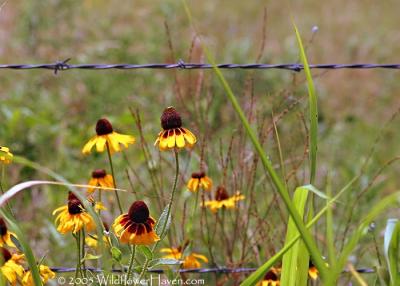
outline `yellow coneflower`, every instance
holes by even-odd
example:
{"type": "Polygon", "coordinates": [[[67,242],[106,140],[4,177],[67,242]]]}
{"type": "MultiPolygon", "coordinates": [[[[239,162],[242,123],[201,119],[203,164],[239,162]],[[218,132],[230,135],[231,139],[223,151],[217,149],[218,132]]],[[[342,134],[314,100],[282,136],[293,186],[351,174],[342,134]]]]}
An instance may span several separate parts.
{"type": "Polygon", "coordinates": [[[68,204],[64,206],[60,207],[53,211],[53,215],[59,213],[56,218],[55,222],[58,223],[57,229],[61,234],[65,234],[71,232],[74,234],[80,231],[84,226],[88,232],[95,229],[95,224],[93,218],[86,211],[81,201],[71,192],[70,192],[68,196],[68,204]]]}
{"type": "Polygon", "coordinates": [[[208,263],[208,258],[203,255],[196,253],[191,253],[187,256],[183,258],[182,257],[182,249],[183,248],[180,247],[176,248],[163,248],[159,251],[166,254],[162,257],[165,258],[180,260],[183,259],[182,268],[187,269],[189,269],[200,268],[202,263],[198,260],[202,260],[204,263],[208,263]]]}
{"type": "Polygon", "coordinates": [[[111,174],[107,174],[105,170],[103,169],[98,169],[94,171],[93,170],[91,178],[88,183],[88,185],[93,186],[93,188],[88,188],[88,193],[91,194],[95,191],[96,187],[105,187],[112,188],[114,187],[113,182],[113,178],[111,174]]]}
{"type": "MultiPolygon", "coordinates": [[[[39,267],[39,271],[41,280],[43,284],[45,284],[49,281],[48,280],[55,278],[56,275],[48,266],[44,265],[41,264],[39,267]]],[[[27,271],[29,272],[26,272],[22,280],[22,285],[25,286],[35,286],[33,279],[33,277],[31,271],[27,271]]]]}
{"type": "Polygon", "coordinates": [[[13,155],[10,151],[8,147],[0,146],[0,163],[7,164],[11,163],[12,159],[13,159],[13,155]]]}
{"type": "Polygon", "coordinates": [[[191,178],[188,182],[187,184],[187,188],[192,192],[197,192],[201,186],[204,190],[209,191],[212,187],[212,180],[207,176],[206,176],[205,172],[194,172],[196,173],[192,173],[191,178]]]}
{"type": "Polygon", "coordinates": [[[161,239],[155,232],[153,228],[155,224],[155,220],[149,215],[149,210],[146,204],[142,201],[135,201],[131,206],[128,213],[118,216],[113,224],[113,228],[116,235],[122,243],[132,244],[139,245],[150,245],[161,239]]]}
{"type": "Polygon", "coordinates": [[[309,263],[309,267],[308,274],[311,279],[316,280],[318,277],[319,272],[318,270],[312,262],[310,259],[309,263]]]}
{"type": "Polygon", "coordinates": [[[183,148],[186,146],[191,147],[195,144],[197,140],[194,134],[190,131],[182,126],[182,122],[181,117],[177,111],[172,107],[167,107],[164,111],[161,117],[161,125],[163,129],[158,135],[154,145],[158,145],[160,150],[163,151],[172,149],[177,148],[183,148]]]}
{"type": "Polygon", "coordinates": [[[3,248],[1,248],[1,252],[3,257],[3,263],[1,267],[0,268],[2,274],[11,285],[16,285],[19,280],[23,277],[24,273],[24,269],[21,263],[23,259],[24,255],[22,254],[11,254],[7,249],[3,248]]]}
{"type": "Polygon", "coordinates": [[[11,238],[11,236],[17,238],[16,234],[12,232],[9,231],[3,218],[0,218],[0,247],[2,247],[5,245],[9,246],[10,247],[16,247],[11,238]]]}
{"type": "Polygon", "coordinates": [[[259,286],[278,286],[280,285],[280,281],[278,275],[279,273],[277,269],[275,268],[270,268],[272,269],[268,271],[264,277],[265,278],[256,285],[259,286]]]}
{"type": "Polygon", "coordinates": [[[215,200],[208,201],[204,203],[204,206],[209,207],[212,212],[215,213],[221,208],[225,208],[230,209],[235,208],[238,201],[243,200],[245,197],[238,192],[233,196],[231,197],[230,198],[226,190],[223,186],[218,186],[215,197],[215,200]]]}
{"type": "Polygon", "coordinates": [[[102,152],[106,149],[107,143],[111,153],[118,152],[122,150],[121,145],[126,148],[127,148],[129,144],[133,144],[135,142],[135,138],[130,135],[126,135],[118,133],[113,130],[113,127],[107,119],[103,118],[98,120],[96,126],[96,136],[90,139],[85,145],[82,150],[82,154],[89,154],[92,148],[96,145],[97,152],[102,152]]]}

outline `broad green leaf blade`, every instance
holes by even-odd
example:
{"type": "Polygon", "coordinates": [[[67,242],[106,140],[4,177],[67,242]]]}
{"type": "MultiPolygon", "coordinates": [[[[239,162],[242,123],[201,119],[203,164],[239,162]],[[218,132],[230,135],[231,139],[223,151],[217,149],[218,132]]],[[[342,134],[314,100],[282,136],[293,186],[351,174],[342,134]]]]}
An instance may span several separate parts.
{"type": "Polygon", "coordinates": [[[36,286],[41,286],[42,284],[41,280],[38,266],[32,250],[28,243],[23,231],[20,228],[15,220],[10,216],[1,208],[0,209],[0,213],[2,217],[6,220],[11,230],[17,235],[20,246],[21,246],[30,270],[31,271],[33,280],[36,286]]]}
{"type": "Polygon", "coordinates": [[[153,254],[149,247],[148,247],[144,245],[139,245],[137,248],[139,251],[140,252],[147,258],[145,259],[151,260],[153,258],[153,254]]]}
{"type": "Polygon", "coordinates": [[[181,261],[176,259],[164,258],[158,258],[151,261],[150,261],[149,265],[149,269],[152,269],[158,266],[162,266],[166,265],[170,266],[171,265],[179,265],[183,262],[181,261]]]}
{"type": "MultiPolygon", "coordinates": [[[[282,256],[295,244],[300,237],[298,234],[295,238],[288,243],[286,243],[282,249],[261,266],[242,282],[240,286],[252,286],[262,279],[263,277],[271,267],[281,260],[282,256]]],[[[319,220],[325,213],[332,204],[335,203],[344,192],[350,189],[350,188],[359,178],[359,176],[356,176],[345,186],[340,190],[336,196],[329,200],[326,206],[307,224],[307,228],[309,228],[319,220]]]]}
{"type": "Polygon", "coordinates": [[[167,218],[169,204],[164,209],[160,216],[160,217],[155,227],[156,234],[160,236],[160,240],[162,240],[164,238],[168,231],[171,223],[171,215],[167,218]],[[163,226],[168,218],[168,221],[165,227],[164,233],[163,230],[163,226]],[[162,232],[163,232],[163,236],[161,237],[162,232]]]}
{"type": "Polygon", "coordinates": [[[111,254],[113,259],[118,262],[121,262],[122,258],[122,253],[120,249],[114,246],[112,246],[111,249],[111,254]]]}
{"type": "Polygon", "coordinates": [[[309,98],[309,109],[310,131],[309,141],[310,149],[310,183],[313,184],[315,180],[317,161],[317,150],[318,120],[318,113],[317,98],[313,81],[307,58],[297,26],[293,23],[300,52],[300,58],[303,65],[307,81],[308,92],[309,98]]]}
{"type": "Polygon", "coordinates": [[[388,219],[385,232],[384,239],[384,253],[389,271],[390,279],[390,285],[394,286],[399,284],[398,270],[399,252],[399,239],[400,223],[398,219],[388,219]]]}
{"type": "MultiPolygon", "coordinates": [[[[305,281],[299,278],[304,278],[301,272],[304,271],[303,266],[307,265],[306,272],[308,269],[309,255],[307,249],[304,244],[302,240],[298,240],[293,246],[283,257],[282,264],[281,285],[294,286],[298,285],[301,286],[306,285],[307,281],[307,275],[305,281]]],[[[308,190],[304,188],[300,187],[295,190],[293,198],[293,202],[299,212],[300,216],[304,218],[305,209],[308,196],[308,190]]],[[[289,242],[300,234],[292,218],[290,216],[289,219],[286,237],[285,244],[289,243],[289,242]]]]}
{"type": "Polygon", "coordinates": [[[348,241],[345,246],[337,261],[336,267],[333,269],[332,273],[329,277],[331,281],[328,281],[332,284],[337,280],[343,269],[346,264],[347,260],[349,256],[356,247],[359,241],[367,232],[368,227],[371,222],[379,215],[387,211],[390,206],[397,204],[400,198],[400,193],[398,191],[394,193],[385,197],[378,202],[370,211],[359,226],[355,232],[349,237],[348,241]]]}

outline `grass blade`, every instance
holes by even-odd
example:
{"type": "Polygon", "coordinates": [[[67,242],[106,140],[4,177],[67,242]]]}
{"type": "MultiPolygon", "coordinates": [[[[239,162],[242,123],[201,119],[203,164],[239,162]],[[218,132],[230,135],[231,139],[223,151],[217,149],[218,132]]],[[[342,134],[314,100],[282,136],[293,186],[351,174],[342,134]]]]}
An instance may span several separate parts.
{"type": "Polygon", "coordinates": [[[347,259],[351,253],[356,247],[359,241],[367,232],[368,227],[371,222],[379,215],[387,211],[388,208],[392,205],[397,204],[400,197],[400,192],[396,192],[387,196],[380,201],[375,205],[364,219],[357,229],[355,233],[350,237],[337,261],[336,267],[333,268],[332,275],[328,278],[330,279],[329,283],[334,284],[338,278],[347,262],[347,259]]]}
{"type": "MultiPolygon", "coordinates": [[[[302,240],[298,240],[288,252],[283,256],[282,265],[281,284],[289,286],[302,286],[306,285],[307,281],[307,274],[304,281],[304,278],[303,272],[308,270],[309,254],[302,240]]],[[[298,210],[301,217],[304,217],[305,209],[308,196],[308,190],[304,188],[300,187],[296,189],[293,198],[293,202],[298,210]]],[[[292,239],[299,235],[298,229],[294,223],[292,218],[289,218],[286,237],[285,244],[289,243],[292,239]]]]}
{"type": "Polygon", "coordinates": [[[309,109],[310,131],[309,141],[310,149],[310,183],[313,184],[315,180],[317,161],[317,150],[318,120],[318,113],[317,98],[313,81],[307,58],[305,52],[299,32],[296,25],[293,23],[300,52],[300,58],[303,65],[306,77],[308,90],[309,100],[309,109]]]}
{"type": "MultiPolygon", "coordinates": [[[[277,253],[261,266],[241,283],[241,286],[252,286],[262,279],[266,272],[273,266],[280,261],[282,257],[296,242],[296,241],[302,236],[298,235],[289,242],[290,243],[285,243],[284,247],[277,253]]],[[[324,208],[308,223],[306,227],[309,228],[317,222],[325,213],[331,205],[337,201],[342,194],[346,191],[358,180],[359,176],[356,176],[345,186],[341,189],[335,197],[329,200],[324,208]]]]}
{"type": "Polygon", "coordinates": [[[392,286],[399,285],[399,278],[397,262],[399,261],[399,244],[400,226],[400,222],[396,219],[389,219],[387,222],[384,238],[384,252],[387,264],[389,270],[390,280],[390,285],[392,286]]]}
{"type": "MultiPolygon", "coordinates": [[[[231,88],[220,70],[216,65],[215,61],[207,47],[203,44],[202,46],[208,61],[212,65],[215,72],[225,91],[227,96],[239,118],[258,155],[259,155],[262,163],[270,176],[272,181],[276,188],[298,229],[311,255],[316,266],[319,269],[322,280],[327,274],[327,268],[322,258],[322,255],[317,246],[316,242],[307,228],[292,202],[288,192],[282,180],[275,171],[268,157],[264,151],[255,133],[247,119],[231,88]]],[[[186,12],[190,23],[195,30],[196,30],[193,22],[190,10],[185,0],[182,0],[186,12]]]]}
{"type": "Polygon", "coordinates": [[[25,237],[24,233],[20,228],[15,220],[1,208],[0,209],[0,213],[2,217],[6,220],[10,228],[16,235],[21,246],[30,270],[32,274],[33,281],[36,286],[41,286],[42,284],[41,280],[38,266],[32,250],[26,238],[25,237]]]}

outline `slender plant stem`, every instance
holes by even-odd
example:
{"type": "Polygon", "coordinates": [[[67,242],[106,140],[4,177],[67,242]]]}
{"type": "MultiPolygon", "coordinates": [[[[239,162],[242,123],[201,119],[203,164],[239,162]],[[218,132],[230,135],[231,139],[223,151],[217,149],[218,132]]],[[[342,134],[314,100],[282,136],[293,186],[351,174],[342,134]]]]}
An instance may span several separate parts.
{"type": "Polygon", "coordinates": [[[147,271],[147,268],[149,263],[149,259],[146,258],[141,272],[138,279],[139,283],[141,281],[147,271]]]}
{"type": "Polygon", "coordinates": [[[199,193],[201,190],[200,188],[196,193],[195,203],[194,204],[191,216],[190,217],[188,233],[189,233],[190,239],[193,239],[193,232],[192,234],[194,227],[193,229],[193,225],[194,217],[195,217],[198,204],[199,193]]]}
{"type": "MultiPolygon", "coordinates": [[[[115,177],[115,176],[112,159],[110,148],[108,142],[106,142],[107,151],[110,167],[113,180],[114,189],[115,188],[117,188],[115,177]]],[[[116,190],[114,191],[118,205],[120,212],[121,215],[123,212],[119,196],[117,191],[116,190]]]]}
{"type": "MultiPolygon", "coordinates": [[[[102,203],[102,190],[98,190],[99,193],[98,198],[99,203],[102,203]]],[[[100,217],[101,211],[101,209],[98,210],[99,217],[100,217]]]]}
{"type": "Polygon", "coordinates": [[[83,260],[85,257],[85,232],[84,228],[82,228],[81,233],[81,241],[82,245],[81,250],[81,265],[83,265],[83,277],[86,277],[86,264],[85,260],[83,260]]]}
{"type": "Polygon", "coordinates": [[[74,237],[76,241],[77,249],[77,263],[75,271],[74,285],[76,285],[77,280],[79,271],[80,271],[80,255],[81,257],[80,248],[80,244],[79,233],[81,232],[78,232],[78,234],[73,234],[74,237]]]}
{"type": "Polygon", "coordinates": [[[131,252],[131,256],[129,265],[128,270],[128,274],[127,272],[128,278],[127,276],[128,280],[129,280],[133,273],[132,274],[132,270],[135,258],[136,250],[136,245],[134,246],[132,246],[131,252]]]}
{"type": "MultiPolygon", "coordinates": [[[[169,203],[168,204],[167,215],[160,234],[160,238],[162,238],[164,236],[171,213],[172,205],[177,187],[177,183],[179,175],[179,157],[178,152],[175,148],[174,151],[175,155],[176,171],[174,182],[172,191],[169,203]]],[[[153,245],[152,251],[154,251],[157,246],[158,246],[159,242],[158,240],[154,246],[153,245]]]]}

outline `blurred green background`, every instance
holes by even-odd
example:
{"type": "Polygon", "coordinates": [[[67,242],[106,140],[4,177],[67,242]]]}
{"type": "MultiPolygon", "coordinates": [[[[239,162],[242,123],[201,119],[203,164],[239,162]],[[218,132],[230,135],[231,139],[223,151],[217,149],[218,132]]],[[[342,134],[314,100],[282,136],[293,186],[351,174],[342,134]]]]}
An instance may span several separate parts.
{"type": "MultiPolygon", "coordinates": [[[[221,142],[225,153],[232,136],[238,140],[235,151],[247,147],[244,152],[251,155],[252,147],[241,143],[245,139],[239,123],[212,71],[156,70],[106,71],[71,70],[54,75],[51,71],[41,70],[22,71],[0,70],[0,144],[9,147],[16,154],[27,158],[58,173],[73,183],[87,183],[93,168],[107,168],[105,154],[81,155],[80,151],[86,141],[93,135],[95,122],[102,117],[109,118],[118,132],[139,136],[128,107],[140,110],[145,138],[152,144],[160,130],[159,118],[164,107],[173,105],[182,113],[184,124],[205,141],[205,161],[210,175],[218,185],[222,180],[222,169],[217,159],[221,142]]],[[[49,63],[72,57],[70,63],[171,63],[181,59],[187,62],[205,62],[198,39],[191,28],[180,1],[115,1],[96,0],[76,1],[8,1],[2,7],[0,14],[0,63],[49,63]]],[[[359,62],[392,63],[397,61],[400,48],[400,34],[398,28],[398,1],[287,1],[205,1],[188,1],[199,30],[218,62],[249,63],[257,61],[264,63],[298,63],[298,52],[291,17],[295,21],[306,44],[310,63],[354,63],[359,62]],[[318,26],[318,32],[311,34],[314,26],[318,26]]],[[[333,176],[333,190],[343,186],[360,168],[380,131],[380,139],[357,192],[369,183],[378,169],[397,155],[400,136],[396,131],[399,121],[396,117],[386,130],[381,128],[399,108],[399,72],[395,70],[348,70],[326,71],[313,71],[319,98],[320,117],[318,187],[324,189],[328,172],[333,176]]],[[[272,115],[284,113],[278,125],[284,157],[290,167],[292,162],[303,156],[306,139],[302,118],[307,120],[307,99],[304,75],[282,70],[231,70],[223,72],[246,111],[254,110],[254,121],[262,134],[261,121],[271,128],[272,115]]],[[[48,188],[37,188],[16,198],[13,203],[39,254],[50,248],[49,260],[55,264],[74,260],[62,250],[70,239],[59,237],[53,226],[52,209],[64,203],[66,193],[53,191],[48,188]]],[[[377,182],[354,214],[356,218],[384,194],[393,191],[398,185],[399,166],[393,164],[377,177],[377,182]]],[[[48,177],[26,167],[14,163],[7,170],[7,182],[9,186],[21,181],[48,177]]],[[[145,183],[149,181],[144,158],[137,143],[126,152],[130,163],[145,183]]],[[[201,146],[190,157],[185,153],[182,160],[188,164],[182,173],[181,200],[187,199],[184,183],[192,171],[198,171],[201,146]]],[[[126,162],[118,154],[115,158],[121,188],[130,188],[125,173],[126,162]]],[[[278,149],[272,133],[267,136],[265,147],[279,170],[278,149]]],[[[303,162],[290,184],[292,188],[307,182],[307,162],[303,162]]],[[[271,239],[285,232],[280,217],[271,218],[279,227],[265,230],[271,239]]],[[[259,199],[271,200],[272,191],[268,184],[257,185],[259,199]]],[[[338,205],[337,223],[340,228],[349,210],[347,204],[338,205]]],[[[173,174],[164,167],[162,174],[166,193],[169,189],[173,174]]],[[[260,257],[247,260],[256,264],[272,254],[260,244],[260,257]]],[[[234,188],[244,191],[246,179],[242,179],[234,188]]],[[[227,176],[227,181],[239,171],[232,167],[227,176]]],[[[126,196],[126,206],[136,198],[132,195],[126,196]]],[[[173,164],[172,157],[163,153],[164,160],[173,164]]],[[[134,180],[133,188],[140,193],[140,184],[134,180]]],[[[152,154],[158,159],[158,153],[155,147],[152,154]]],[[[206,251],[199,243],[198,250],[206,251]]],[[[279,249],[280,240],[273,247],[279,249]]],[[[220,258],[219,264],[227,263],[220,258]]]]}

